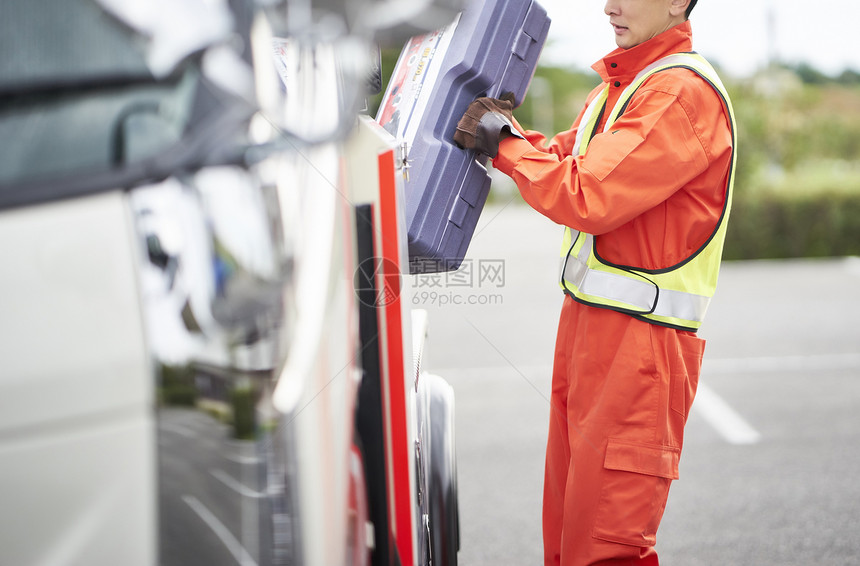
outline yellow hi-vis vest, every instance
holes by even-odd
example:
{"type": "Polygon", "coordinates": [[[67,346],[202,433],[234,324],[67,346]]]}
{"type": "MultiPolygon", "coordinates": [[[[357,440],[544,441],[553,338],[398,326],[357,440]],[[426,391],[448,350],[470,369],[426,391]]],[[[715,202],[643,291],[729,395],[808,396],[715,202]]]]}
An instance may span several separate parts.
{"type": "MultiPolygon", "coordinates": [[[[728,111],[732,136],[732,158],[728,178],[724,208],[713,233],[703,246],[678,264],[660,270],[650,270],[612,264],[602,260],[595,252],[595,236],[566,227],[562,251],[561,287],[577,301],[589,305],[619,311],[655,324],[686,330],[696,331],[700,327],[716,287],[731,202],[736,158],[736,133],[734,113],[726,90],[712,66],[697,53],[678,53],[661,59],[642,70],[622,93],[607,119],[604,131],[608,129],[623,112],[636,90],[653,74],[671,68],[687,68],[697,73],[711,85],[721,97],[728,111]]],[[[586,108],[576,137],[573,154],[584,155],[607,101],[608,87],[586,108]]]]}

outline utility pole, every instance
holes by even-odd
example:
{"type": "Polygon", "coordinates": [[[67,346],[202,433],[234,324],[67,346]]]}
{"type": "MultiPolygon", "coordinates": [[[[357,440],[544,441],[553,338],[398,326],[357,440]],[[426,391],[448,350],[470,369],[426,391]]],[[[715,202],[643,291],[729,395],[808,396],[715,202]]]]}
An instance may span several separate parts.
{"type": "Polygon", "coordinates": [[[768,2],[767,9],[766,20],[767,32],[766,30],[767,44],[767,64],[768,68],[772,68],[778,63],[779,59],[777,43],[777,25],[776,10],[773,6],[773,2],[768,2]]]}

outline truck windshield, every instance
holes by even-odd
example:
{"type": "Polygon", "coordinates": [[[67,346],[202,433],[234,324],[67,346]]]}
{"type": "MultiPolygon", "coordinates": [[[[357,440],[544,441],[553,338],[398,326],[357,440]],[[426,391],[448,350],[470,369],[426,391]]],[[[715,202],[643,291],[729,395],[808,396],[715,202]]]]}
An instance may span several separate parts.
{"type": "MultiPolygon", "coordinates": [[[[88,178],[99,176],[102,180],[134,163],[140,164],[174,146],[186,136],[200,116],[201,94],[199,74],[193,64],[183,65],[166,78],[157,80],[148,69],[141,37],[107,13],[93,0],[29,0],[25,2],[5,2],[0,22],[0,107],[0,137],[3,149],[0,153],[0,206],[8,203],[11,192],[19,192],[28,187],[35,193],[53,192],[52,198],[61,197],[64,184],[79,191],[88,178]]],[[[215,108],[204,100],[210,115],[215,108]]]]}

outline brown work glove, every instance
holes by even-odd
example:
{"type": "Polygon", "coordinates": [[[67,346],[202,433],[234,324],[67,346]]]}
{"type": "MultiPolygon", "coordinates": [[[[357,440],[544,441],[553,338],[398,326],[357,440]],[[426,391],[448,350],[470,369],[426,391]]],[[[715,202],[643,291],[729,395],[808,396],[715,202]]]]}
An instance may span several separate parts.
{"type": "Polygon", "coordinates": [[[479,98],[471,103],[458,123],[453,139],[461,147],[468,149],[473,149],[494,158],[497,154],[501,134],[504,130],[518,137],[522,137],[513,125],[512,113],[514,98],[513,93],[505,93],[499,99],[486,97],[479,98]]]}

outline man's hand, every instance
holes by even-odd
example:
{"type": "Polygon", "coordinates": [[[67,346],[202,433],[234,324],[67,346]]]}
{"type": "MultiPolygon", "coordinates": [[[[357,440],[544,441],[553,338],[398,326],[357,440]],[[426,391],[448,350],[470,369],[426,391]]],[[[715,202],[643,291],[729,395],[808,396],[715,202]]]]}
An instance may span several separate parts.
{"type": "Polygon", "coordinates": [[[513,93],[505,93],[498,99],[486,97],[478,98],[470,104],[457,126],[453,139],[460,146],[467,149],[473,149],[492,158],[497,154],[499,141],[509,134],[521,137],[514,127],[512,114],[514,99],[513,93]]]}

